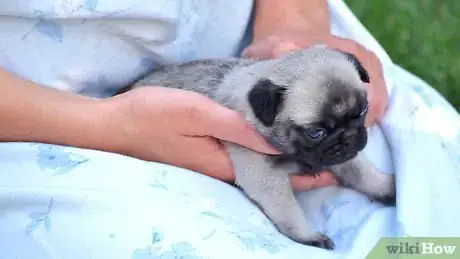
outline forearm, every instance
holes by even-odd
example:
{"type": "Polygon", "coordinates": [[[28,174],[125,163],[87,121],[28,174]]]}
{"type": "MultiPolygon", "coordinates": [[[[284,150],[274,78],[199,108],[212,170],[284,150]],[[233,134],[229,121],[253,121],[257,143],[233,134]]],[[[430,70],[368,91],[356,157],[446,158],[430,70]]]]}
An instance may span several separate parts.
{"type": "Polygon", "coordinates": [[[38,85],[0,69],[0,142],[7,142],[15,141],[24,142],[41,142],[104,150],[110,149],[104,136],[104,128],[110,111],[109,106],[102,101],[38,85]]]}
{"type": "Polygon", "coordinates": [[[288,26],[296,27],[302,24],[302,26],[311,26],[312,29],[318,31],[330,31],[330,27],[329,12],[327,0],[255,0],[255,22],[253,30],[254,38],[255,40],[263,38],[268,36],[275,30],[288,26]]]}

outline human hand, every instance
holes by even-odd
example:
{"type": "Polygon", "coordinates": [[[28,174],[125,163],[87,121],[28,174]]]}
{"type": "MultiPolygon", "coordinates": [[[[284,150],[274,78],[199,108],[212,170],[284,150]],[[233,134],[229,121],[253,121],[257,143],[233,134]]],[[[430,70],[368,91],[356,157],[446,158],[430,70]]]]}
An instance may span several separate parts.
{"type": "MultiPolygon", "coordinates": [[[[239,114],[216,103],[204,96],[193,92],[161,87],[141,87],[115,97],[121,107],[117,107],[117,121],[119,125],[111,128],[122,128],[122,135],[116,140],[119,152],[145,160],[160,162],[192,170],[225,181],[234,181],[235,177],[230,159],[219,140],[223,140],[233,142],[262,153],[273,154],[280,154],[267,143],[239,114]]],[[[293,176],[291,180],[293,187],[297,190],[306,190],[328,185],[334,182],[332,175],[323,175],[314,181],[302,176],[293,176]]]]}
{"type": "Polygon", "coordinates": [[[383,76],[381,63],[375,54],[365,48],[356,42],[348,39],[337,37],[328,32],[320,31],[315,31],[306,26],[299,25],[295,28],[291,27],[282,27],[282,29],[276,30],[269,35],[261,35],[252,42],[243,52],[243,56],[269,59],[276,58],[285,53],[299,49],[313,46],[317,44],[324,44],[329,47],[339,49],[354,54],[363,65],[368,72],[370,77],[370,84],[367,84],[369,106],[369,110],[366,119],[366,126],[369,127],[375,123],[380,121],[387,107],[388,101],[388,94],[383,76]]]}

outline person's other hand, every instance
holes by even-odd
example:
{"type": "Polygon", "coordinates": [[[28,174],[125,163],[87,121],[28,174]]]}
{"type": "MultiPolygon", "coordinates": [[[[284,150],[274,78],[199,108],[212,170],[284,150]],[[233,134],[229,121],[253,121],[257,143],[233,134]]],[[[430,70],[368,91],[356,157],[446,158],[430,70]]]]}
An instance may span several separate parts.
{"type": "Polygon", "coordinates": [[[269,59],[278,57],[284,53],[293,51],[298,49],[305,48],[319,44],[323,44],[329,47],[336,48],[354,54],[367,70],[370,77],[370,84],[368,84],[368,91],[369,111],[366,118],[366,126],[370,126],[380,120],[386,110],[388,101],[388,94],[382,74],[382,66],[379,60],[375,54],[356,42],[348,39],[337,37],[329,33],[313,31],[306,27],[299,26],[298,28],[288,28],[284,27],[268,36],[262,36],[255,40],[244,50],[242,55],[246,57],[261,58],[269,59]]]}
{"type": "MultiPolygon", "coordinates": [[[[235,178],[232,165],[229,157],[219,140],[223,140],[233,142],[262,153],[273,154],[280,154],[272,147],[239,114],[216,103],[204,96],[193,92],[161,87],[142,87],[113,98],[121,101],[117,111],[117,127],[122,127],[122,135],[114,142],[119,143],[119,149],[122,153],[145,160],[160,162],[192,170],[225,181],[234,181],[235,178]]],[[[325,174],[316,179],[310,176],[293,176],[291,180],[293,188],[297,190],[307,190],[333,184],[335,181],[331,175],[325,174]]]]}

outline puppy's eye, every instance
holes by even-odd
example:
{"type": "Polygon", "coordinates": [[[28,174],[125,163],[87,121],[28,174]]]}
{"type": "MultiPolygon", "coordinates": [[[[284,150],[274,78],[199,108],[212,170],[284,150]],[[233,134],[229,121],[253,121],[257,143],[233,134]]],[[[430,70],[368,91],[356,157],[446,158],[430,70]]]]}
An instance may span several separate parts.
{"type": "Polygon", "coordinates": [[[317,140],[323,138],[326,133],[324,129],[320,128],[311,128],[306,131],[307,135],[312,139],[317,140]]]}

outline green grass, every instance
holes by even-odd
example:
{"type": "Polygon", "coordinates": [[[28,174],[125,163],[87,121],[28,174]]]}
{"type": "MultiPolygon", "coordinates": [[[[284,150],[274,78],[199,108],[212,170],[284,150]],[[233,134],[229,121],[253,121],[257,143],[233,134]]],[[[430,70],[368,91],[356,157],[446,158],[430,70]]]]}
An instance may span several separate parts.
{"type": "Polygon", "coordinates": [[[390,55],[393,61],[423,79],[435,88],[444,96],[460,111],[460,0],[344,0],[366,27],[382,45],[390,55]]]}

